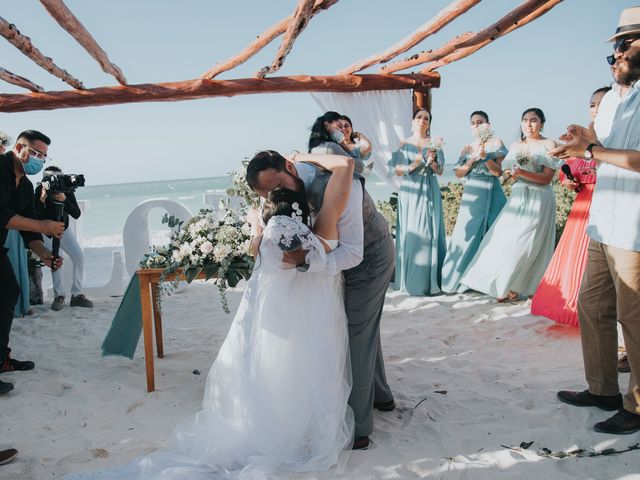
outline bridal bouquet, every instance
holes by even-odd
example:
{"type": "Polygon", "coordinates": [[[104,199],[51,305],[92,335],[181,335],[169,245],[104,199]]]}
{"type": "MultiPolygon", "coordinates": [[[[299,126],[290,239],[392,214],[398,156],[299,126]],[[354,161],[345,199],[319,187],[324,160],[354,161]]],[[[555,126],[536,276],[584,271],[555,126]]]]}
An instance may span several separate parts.
{"type": "MultiPolygon", "coordinates": [[[[163,220],[170,228],[178,228],[172,232],[168,245],[160,247],[153,247],[152,251],[146,254],[140,263],[140,268],[164,268],[163,277],[174,273],[179,269],[183,269],[186,281],[190,283],[203,271],[207,280],[213,278],[220,292],[224,312],[230,313],[225,293],[228,287],[235,287],[241,279],[249,279],[253,268],[253,259],[248,253],[250,242],[250,227],[245,221],[243,214],[228,210],[221,212],[210,209],[203,209],[185,224],[173,216],[164,215],[163,220]]],[[[177,285],[179,280],[177,279],[164,290],[170,293],[177,285]]]]}
{"type": "Polygon", "coordinates": [[[486,124],[481,124],[475,127],[475,134],[482,144],[484,144],[488,141],[494,136],[494,132],[492,130],[490,125],[485,123],[486,124]]]}
{"type": "Polygon", "coordinates": [[[240,169],[235,171],[229,172],[232,182],[232,187],[226,190],[229,196],[236,196],[241,197],[248,206],[252,208],[259,208],[260,204],[260,198],[249,186],[246,180],[247,167],[249,162],[248,160],[244,160],[240,169]]]}

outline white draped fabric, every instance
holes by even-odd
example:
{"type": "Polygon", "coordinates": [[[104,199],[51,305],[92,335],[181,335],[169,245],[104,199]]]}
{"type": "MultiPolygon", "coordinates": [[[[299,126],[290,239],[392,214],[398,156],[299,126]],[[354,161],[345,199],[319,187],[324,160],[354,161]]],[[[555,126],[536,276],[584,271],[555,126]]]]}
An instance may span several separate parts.
{"type": "Polygon", "coordinates": [[[371,91],[351,93],[311,93],[312,97],[324,111],[336,111],[351,118],[354,130],[365,134],[371,141],[373,149],[371,158],[374,162],[373,171],[382,179],[392,185],[395,189],[399,189],[400,177],[389,178],[387,174],[388,170],[387,163],[394,151],[398,148],[400,141],[410,135],[413,104],[412,90],[388,90],[386,91],[371,91]]]}

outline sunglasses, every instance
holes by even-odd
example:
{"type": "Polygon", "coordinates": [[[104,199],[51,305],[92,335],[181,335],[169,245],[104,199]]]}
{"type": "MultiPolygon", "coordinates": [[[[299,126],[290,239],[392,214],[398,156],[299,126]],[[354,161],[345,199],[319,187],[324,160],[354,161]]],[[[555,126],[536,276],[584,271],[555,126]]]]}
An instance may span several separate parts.
{"type": "Polygon", "coordinates": [[[621,38],[616,41],[613,46],[614,50],[615,53],[615,51],[619,51],[622,53],[628,51],[632,43],[638,39],[637,37],[632,37],[634,38],[621,38]]]}
{"type": "Polygon", "coordinates": [[[52,159],[48,155],[28,145],[23,144],[26,149],[27,149],[28,153],[36,158],[40,159],[44,162],[50,161],[52,159]]]}
{"type": "Polygon", "coordinates": [[[616,60],[614,55],[610,55],[606,57],[606,60],[609,65],[612,66],[615,64],[616,60]]]}

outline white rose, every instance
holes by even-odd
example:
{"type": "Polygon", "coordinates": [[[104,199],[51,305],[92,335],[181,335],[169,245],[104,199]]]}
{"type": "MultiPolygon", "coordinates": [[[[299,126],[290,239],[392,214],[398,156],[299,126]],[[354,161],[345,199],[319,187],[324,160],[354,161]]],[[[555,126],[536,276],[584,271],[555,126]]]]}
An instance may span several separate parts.
{"type": "Polygon", "coordinates": [[[200,247],[200,251],[204,254],[207,255],[211,253],[214,249],[214,248],[213,244],[209,241],[205,241],[200,247]]]}

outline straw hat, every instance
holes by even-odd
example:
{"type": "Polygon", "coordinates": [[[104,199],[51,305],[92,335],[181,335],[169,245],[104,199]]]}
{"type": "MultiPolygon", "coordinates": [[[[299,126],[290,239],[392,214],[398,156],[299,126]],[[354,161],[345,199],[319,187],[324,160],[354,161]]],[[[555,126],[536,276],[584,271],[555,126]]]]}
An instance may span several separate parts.
{"type": "Polygon", "coordinates": [[[622,12],[619,19],[618,26],[614,35],[607,41],[611,42],[622,36],[634,34],[640,34],[640,6],[624,9],[622,12]]]}

